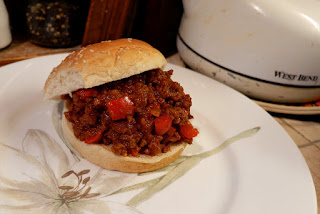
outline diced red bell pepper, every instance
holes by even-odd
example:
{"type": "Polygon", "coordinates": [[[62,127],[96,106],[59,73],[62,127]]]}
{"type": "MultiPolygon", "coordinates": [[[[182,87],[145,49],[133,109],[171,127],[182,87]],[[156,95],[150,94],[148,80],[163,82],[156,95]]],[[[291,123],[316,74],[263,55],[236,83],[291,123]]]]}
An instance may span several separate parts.
{"type": "Polygon", "coordinates": [[[162,115],[162,116],[155,118],[154,122],[155,124],[155,133],[158,135],[162,135],[166,133],[170,128],[172,125],[172,120],[170,116],[168,115],[162,115]]]}
{"type": "Polygon", "coordinates": [[[116,120],[125,119],[127,116],[135,114],[134,113],[134,104],[128,96],[126,96],[121,98],[120,98],[107,102],[106,105],[109,111],[109,116],[110,116],[112,120],[116,120]]]}
{"type": "Polygon", "coordinates": [[[186,125],[180,126],[180,134],[185,137],[189,139],[190,139],[197,136],[199,132],[197,129],[192,126],[192,124],[188,124],[186,125]]]}
{"type": "Polygon", "coordinates": [[[94,94],[98,92],[97,89],[90,88],[92,89],[82,89],[76,92],[77,95],[80,96],[81,99],[85,99],[84,98],[93,96],[94,94]]]}
{"type": "Polygon", "coordinates": [[[88,144],[96,143],[102,139],[102,132],[100,131],[96,133],[97,134],[93,136],[86,139],[85,138],[85,143],[88,144]]]}

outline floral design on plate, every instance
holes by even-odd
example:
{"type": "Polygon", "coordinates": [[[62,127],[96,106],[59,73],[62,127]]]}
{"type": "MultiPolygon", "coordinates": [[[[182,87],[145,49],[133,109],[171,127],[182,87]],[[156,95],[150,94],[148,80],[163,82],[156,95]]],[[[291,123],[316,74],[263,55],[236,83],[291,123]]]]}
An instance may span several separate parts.
{"type": "MultiPolygon", "coordinates": [[[[22,143],[22,150],[17,149],[4,144],[0,144],[0,155],[2,163],[11,163],[3,165],[0,169],[0,194],[6,195],[0,203],[0,209],[6,212],[15,213],[97,213],[102,210],[106,213],[115,213],[109,207],[116,207],[116,209],[126,209],[124,205],[116,205],[102,199],[118,190],[134,178],[137,174],[132,174],[109,171],[91,165],[89,169],[80,169],[87,164],[83,159],[79,161],[73,156],[68,155],[70,152],[64,149],[52,138],[44,132],[40,130],[29,130],[22,143]]],[[[132,208],[127,208],[128,213],[139,213],[132,208]]]]}

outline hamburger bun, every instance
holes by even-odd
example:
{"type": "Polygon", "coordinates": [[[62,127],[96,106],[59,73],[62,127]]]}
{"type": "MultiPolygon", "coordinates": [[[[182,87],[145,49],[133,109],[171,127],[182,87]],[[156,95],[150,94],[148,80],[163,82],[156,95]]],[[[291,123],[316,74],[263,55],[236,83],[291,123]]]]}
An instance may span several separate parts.
{"type": "Polygon", "coordinates": [[[121,39],[110,41],[106,41],[87,46],[80,49],[67,56],[60,65],[53,69],[46,82],[44,88],[44,97],[47,99],[59,99],[61,95],[68,94],[79,89],[85,88],[89,88],[132,76],[146,71],[159,68],[162,69],[166,66],[166,60],[162,53],[147,43],[139,40],[128,38],[130,39],[121,39]]]}
{"type": "MultiPolygon", "coordinates": [[[[166,65],[166,59],[159,51],[143,41],[132,39],[120,39],[116,40],[103,42],[87,46],[70,54],[52,71],[47,80],[44,87],[44,95],[46,99],[59,99],[61,95],[69,94],[80,89],[84,89],[90,88],[114,81],[129,77],[147,71],[160,68],[163,69],[166,65]]],[[[103,144],[87,144],[77,139],[74,134],[71,122],[69,122],[63,113],[62,128],[66,138],[83,157],[94,164],[109,170],[116,170],[124,172],[146,172],[161,168],[169,164],[178,158],[188,143],[182,142],[171,146],[170,151],[153,156],[138,153],[138,157],[116,155],[111,150],[111,146],[107,146],[103,144]]],[[[65,106],[64,112],[68,111],[65,106]]]]}

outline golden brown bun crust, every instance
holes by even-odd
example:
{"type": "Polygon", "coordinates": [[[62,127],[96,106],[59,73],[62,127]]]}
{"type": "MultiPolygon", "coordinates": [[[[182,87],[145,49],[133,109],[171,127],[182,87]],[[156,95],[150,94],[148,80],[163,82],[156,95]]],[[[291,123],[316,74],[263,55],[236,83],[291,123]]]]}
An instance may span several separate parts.
{"type": "Polygon", "coordinates": [[[110,170],[115,170],[125,172],[146,172],[158,169],[166,166],[177,159],[185,148],[188,143],[180,143],[177,145],[172,146],[170,151],[156,156],[140,155],[133,157],[129,156],[127,157],[116,155],[111,151],[109,146],[98,144],[87,144],[82,141],[78,140],[74,135],[71,123],[67,120],[63,113],[62,124],[62,128],[64,132],[66,138],[73,146],[78,152],[81,156],[90,162],[103,168],[110,170]]]}
{"type": "Polygon", "coordinates": [[[142,41],[134,39],[117,39],[119,40],[107,41],[90,45],[82,48],[76,51],[65,58],[60,65],[53,69],[46,82],[44,88],[44,94],[46,99],[58,99],[62,95],[75,91],[82,88],[89,88],[113,81],[121,79],[150,70],[159,68],[163,69],[166,65],[166,60],[161,53],[150,45],[142,41]]]}

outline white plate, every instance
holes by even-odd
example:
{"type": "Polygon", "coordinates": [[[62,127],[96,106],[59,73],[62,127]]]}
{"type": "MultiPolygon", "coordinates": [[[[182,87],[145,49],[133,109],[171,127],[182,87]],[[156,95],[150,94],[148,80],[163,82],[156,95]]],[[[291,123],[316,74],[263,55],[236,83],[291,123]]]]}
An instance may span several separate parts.
{"type": "Polygon", "coordinates": [[[70,212],[79,213],[81,209],[99,213],[109,208],[118,214],[120,208],[130,213],[195,213],[207,214],[218,213],[252,214],[317,213],[316,195],[311,175],[304,159],[296,145],[283,129],[259,106],[244,96],[232,89],[198,73],[169,64],[166,69],[174,69],[173,79],[179,81],[192,98],[193,104],[191,112],[194,116],[193,123],[200,131],[193,144],[185,150],[185,155],[194,155],[217,147],[233,136],[259,126],[260,130],[249,137],[240,139],[214,155],[204,158],[193,168],[166,187],[132,209],[123,205],[142,190],[138,190],[106,196],[117,189],[149,179],[153,176],[164,176],[160,173],[145,176],[114,172],[103,170],[72,154],[56,132],[52,120],[52,114],[57,102],[42,100],[42,89],[49,72],[67,55],[59,54],[26,60],[0,68],[0,139],[2,143],[0,147],[0,213],[33,213],[70,212]]]}

